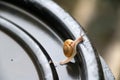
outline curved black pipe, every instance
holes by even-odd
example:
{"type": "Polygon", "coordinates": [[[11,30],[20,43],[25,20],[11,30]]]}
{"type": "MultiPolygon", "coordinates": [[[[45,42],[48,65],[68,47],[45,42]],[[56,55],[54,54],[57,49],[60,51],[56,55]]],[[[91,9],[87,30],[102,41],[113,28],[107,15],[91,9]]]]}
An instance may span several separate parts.
{"type": "MultiPolygon", "coordinates": [[[[28,54],[32,60],[37,70],[39,77],[40,80],[43,79],[41,80],[46,80],[45,76],[47,75],[43,73],[46,72],[42,70],[43,68],[48,70],[48,72],[50,71],[44,66],[40,66],[45,64],[40,64],[40,62],[41,62],[45,62],[44,59],[45,61],[45,57],[43,60],[41,59],[41,61],[38,59],[41,58],[43,58],[41,57],[36,55],[36,54],[35,50],[38,49],[36,46],[39,46],[40,50],[42,50],[42,51],[46,57],[46,58],[48,61],[48,63],[46,63],[50,65],[50,66],[52,70],[52,73],[54,76],[53,75],[54,80],[57,80],[55,79],[59,80],[58,77],[58,76],[53,63],[51,64],[49,64],[49,62],[50,61],[52,61],[48,54],[45,50],[40,43],[36,42],[38,41],[36,40],[28,33],[24,30],[14,23],[2,17],[0,17],[0,30],[1,30],[10,36],[15,40],[22,46],[27,53],[31,53],[29,54],[28,54]],[[31,47],[31,43],[35,43],[32,45],[31,47]],[[19,32],[23,32],[21,33],[19,35],[19,32]],[[31,38],[26,38],[26,37],[30,37],[31,38]],[[5,21],[5,23],[3,22],[1,21],[5,21]],[[7,25],[10,24],[12,25],[7,25]],[[34,42],[31,41],[33,40],[34,42]]],[[[51,73],[47,73],[50,74],[51,74],[51,73]]],[[[41,54],[40,52],[39,54],[41,54]]]]}
{"type": "MultiPolygon", "coordinates": [[[[3,0],[6,1],[15,5],[22,8],[23,9],[24,9],[32,14],[43,21],[51,27],[55,32],[59,34],[59,37],[60,35],[62,39],[63,37],[63,41],[64,40],[68,38],[74,39],[74,37],[71,32],[67,29],[67,26],[58,19],[55,15],[50,12],[49,11],[49,10],[42,6],[41,6],[34,2],[34,0],[3,0]]],[[[97,56],[95,56],[97,61],[97,64],[99,71],[100,80],[104,80],[104,76],[102,71],[102,67],[100,62],[99,57],[96,53],[95,55],[97,56]]],[[[86,66],[87,65],[83,62],[83,63],[84,68],[82,69],[87,69],[85,68],[86,66]]],[[[86,73],[84,77],[88,76],[87,75],[86,73]]],[[[85,58],[82,58],[83,61],[85,61],[83,59],[85,58]]],[[[87,79],[86,77],[85,79],[87,79]]]]}

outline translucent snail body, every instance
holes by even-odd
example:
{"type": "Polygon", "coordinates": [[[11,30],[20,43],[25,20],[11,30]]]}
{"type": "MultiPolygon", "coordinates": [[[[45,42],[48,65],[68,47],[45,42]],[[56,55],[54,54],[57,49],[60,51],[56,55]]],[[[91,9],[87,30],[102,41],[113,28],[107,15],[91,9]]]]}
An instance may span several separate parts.
{"type": "Polygon", "coordinates": [[[68,39],[64,42],[63,46],[63,50],[64,54],[67,58],[59,63],[62,64],[62,65],[67,63],[71,61],[72,57],[73,59],[74,57],[75,56],[77,52],[76,53],[76,48],[79,43],[83,41],[83,37],[82,36],[77,39],[75,40],[68,39]]]}

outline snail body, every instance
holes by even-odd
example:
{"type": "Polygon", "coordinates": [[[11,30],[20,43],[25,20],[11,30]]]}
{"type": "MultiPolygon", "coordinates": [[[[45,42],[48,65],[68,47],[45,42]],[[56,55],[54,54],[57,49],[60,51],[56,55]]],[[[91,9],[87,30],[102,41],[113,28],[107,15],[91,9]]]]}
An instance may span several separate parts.
{"type": "Polygon", "coordinates": [[[72,57],[73,59],[76,54],[77,53],[76,48],[79,43],[83,41],[83,37],[82,36],[77,39],[75,40],[68,39],[64,42],[63,46],[63,50],[64,54],[67,58],[59,63],[62,64],[62,65],[67,63],[71,61],[72,59],[72,57]]]}

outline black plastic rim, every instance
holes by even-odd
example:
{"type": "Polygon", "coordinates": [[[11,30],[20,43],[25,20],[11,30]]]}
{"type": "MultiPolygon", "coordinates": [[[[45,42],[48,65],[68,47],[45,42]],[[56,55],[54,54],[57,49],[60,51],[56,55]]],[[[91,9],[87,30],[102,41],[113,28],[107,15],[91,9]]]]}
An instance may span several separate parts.
{"type": "MultiPolygon", "coordinates": [[[[43,6],[39,4],[39,0],[37,4],[37,1],[25,0],[16,0],[18,1],[14,0],[10,0],[12,1],[6,0],[2,0],[5,1],[6,1],[20,7],[20,8],[24,9],[38,18],[44,22],[48,25],[49,25],[49,27],[53,30],[64,40],[68,38],[74,39],[75,38],[73,34],[71,33],[69,29],[68,30],[66,25],[64,25],[64,23],[59,19],[58,18],[58,17],[51,13],[48,9],[43,6]]],[[[81,79],[85,80],[89,80],[88,77],[88,75],[86,63],[82,54],[80,55],[79,53],[77,57],[76,55],[76,58],[80,65],[82,65],[81,68],[81,69],[83,73],[81,75],[81,79]]],[[[99,75],[99,77],[100,75],[99,80],[104,80],[104,78],[101,65],[98,57],[97,57],[98,55],[96,54],[96,58],[98,62],[99,75]]],[[[82,52],[79,47],[79,51],[80,53],[82,52]]]]}

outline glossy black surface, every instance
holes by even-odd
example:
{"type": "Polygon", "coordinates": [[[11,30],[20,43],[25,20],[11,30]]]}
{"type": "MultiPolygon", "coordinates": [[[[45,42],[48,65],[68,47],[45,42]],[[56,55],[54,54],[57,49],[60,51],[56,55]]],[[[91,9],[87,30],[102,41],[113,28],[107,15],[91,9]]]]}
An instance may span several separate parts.
{"type": "Polygon", "coordinates": [[[0,79],[9,80],[36,80],[88,80],[103,80],[108,79],[107,76],[110,80],[114,80],[114,77],[109,76],[111,75],[110,71],[102,59],[98,58],[100,57],[96,50],[97,49],[94,49],[89,40],[84,32],[84,31],[78,23],[62,9],[55,3],[51,0],[1,0],[0,3],[0,56],[0,79]],[[74,39],[75,39],[83,34],[84,41],[80,44],[79,44],[77,48],[77,52],[78,52],[74,59],[69,63],[64,65],[60,65],[59,62],[64,59],[65,59],[65,57],[62,50],[64,40],[69,39],[67,38],[74,39]],[[102,60],[102,65],[101,63],[102,60]]]}
{"type": "MultiPolygon", "coordinates": [[[[65,59],[65,57],[62,50],[62,46],[64,39],[69,38],[67,37],[72,38],[72,35],[68,35],[69,31],[65,31],[67,30],[59,26],[55,26],[58,28],[54,28],[54,26],[51,27],[47,25],[43,22],[39,20],[30,14],[16,7],[5,3],[6,4],[1,3],[0,6],[0,16],[4,17],[6,22],[7,24],[7,22],[12,24],[19,28],[20,30],[24,32],[24,34],[30,37],[36,45],[38,45],[42,52],[46,57],[46,58],[48,61],[47,65],[49,65],[52,71],[50,74],[52,74],[52,75],[55,80],[59,78],[61,80],[79,80],[81,79],[81,75],[83,75],[82,78],[85,78],[84,75],[86,73],[82,72],[81,74],[81,69],[84,67],[79,64],[83,64],[77,56],[73,61],[68,64],[64,65],[59,65],[59,62],[64,59],[65,59]],[[53,64],[49,64],[49,60],[50,61],[52,60],[53,64]]],[[[28,47],[25,48],[23,47],[26,42],[21,44],[19,45],[19,39],[20,38],[15,37],[16,34],[20,34],[18,32],[14,32],[15,35],[11,34],[8,29],[2,29],[1,27],[1,32],[2,32],[1,36],[3,34],[7,36],[7,41],[3,42],[4,44],[0,46],[7,45],[8,45],[11,40],[13,41],[13,46],[15,45],[20,46],[21,45],[21,47],[15,47],[18,49],[8,49],[9,51],[13,51],[15,50],[16,52],[11,52],[8,54],[13,53],[13,56],[11,60],[10,56],[12,55],[7,55],[10,60],[8,61],[5,60],[9,60],[5,58],[8,58],[2,54],[4,58],[3,62],[5,61],[8,62],[6,63],[12,62],[15,64],[7,64],[2,66],[8,66],[4,69],[9,71],[12,68],[8,67],[11,65],[14,66],[13,69],[16,68],[22,69],[22,71],[28,67],[30,68],[29,64],[28,66],[27,64],[28,62],[30,64],[34,71],[33,72],[36,73],[36,72],[40,73],[39,75],[35,74],[35,77],[39,80],[42,76],[44,80],[44,78],[47,73],[50,73],[48,72],[47,71],[42,73],[40,72],[45,70],[41,68],[39,68],[39,66],[35,59],[34,56],[30,56],[29,53],[30,53],[29,50],[26,48],[29,48],[30,45],[28,45],[28,47]],[[18,64],[20,63],[18,62],[14,63],[14,60],[18,55],[22,56],[29,55],[24,59],[19,57],[21,62],[22,63],[26,64],[24,67],[26,68],[24,68],[20,67],[24,64],[18,64]],[[16,53],[17,51],[21,50],[22,47],[23,49],[23,51],[27,49],[28,51],[23,54],[21,51],[22,54],[16,53]],[[26,61],[26,60],[30,60],[27,62],[26,61]],[[16,65],[20,65],[21,66],[16,66],[16,65]],[[39,78],[37,77],[40,76],[39,78]],[[17,38],[17,40],[15,39],[17,38]],[[8,34],[5,34],[6,33],[8,34]]],[[[7,77],[11,76],[11,78],[5,80],[12,80],[15,78],[20,78],[17,76],[23,76],[20,74],[16,74],[17,70],[14,73],[13,71],[11,75],[10,72],[6,73],[1,77],[7,77]]],[[[29,80],[33,80],[34,77],[24,76],[28,78],[24,78],[21,80],[27,80],[29,77],[29,80]]],[[[32,71],[30,72],[24,72],[24,74],[28,74],[31,75],[32,71]]],[[[45,64],[41,62],[40,66],[46,65],[45,64]]],[[[4,26],[9,26],[6,24],[4,24],[4,26]]],[[[21,37],[23,36],[20,33],[21,37]]],[[[48,76],[47,76],[48,78],[50,77],[48,76]]],[[[52,23],[55,21],[51,22],[52,23]]],[[[1,73],[2,75],[2,70],[1,73]]],[[[58,25],[57,23],[56,25],[58,25]]],[[[1,26],[3,26],[2,24],[1,26]]],[[[30,42],[29,44],[31,44],[30,42]]],[[[10,45],[12,45],[11,43],[10,45]]],[[[7,54],[9,53],[5,53],[7,54]]],[[[84,71],[83,69],[82,71],[84,71]]],[[[27,39],[26,40],[27,42],[27,39]]]]}

